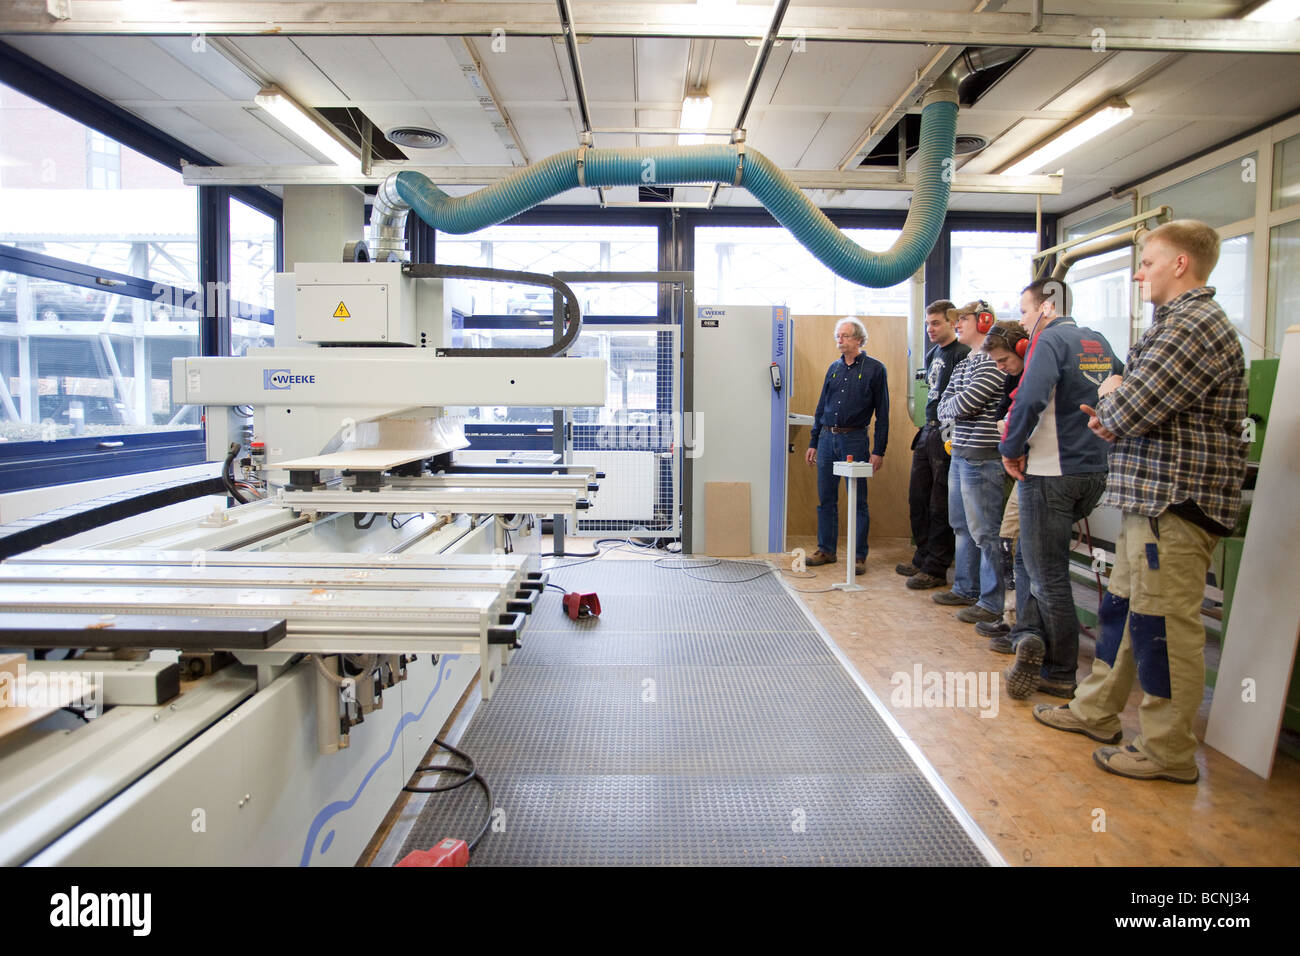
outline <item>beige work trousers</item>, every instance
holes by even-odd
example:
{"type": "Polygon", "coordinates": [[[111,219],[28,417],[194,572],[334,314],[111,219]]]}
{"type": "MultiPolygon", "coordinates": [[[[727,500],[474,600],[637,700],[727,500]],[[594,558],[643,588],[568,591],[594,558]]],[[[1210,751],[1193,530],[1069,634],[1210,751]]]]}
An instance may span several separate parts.
{"type": "Polygon", "coordinates": [[[1192,727],[1203,697],[1205,680],[1204,659],[1205,632],[1200,617],[1207,571],[1217,537],[1167,510],[1157,519],[1124,512],[1109,587],[1101,602],[1096,656],[1091,674],[1080,684],[1069,706],[1079,718],[1104,735],[1121,731],[1118,715],[1126,705],[1135,677],[1145,692],[1139,710],[1141,733],[1132,743],[1152,760],[1168,769],[1194,768],[1197,740],[1192,727]]]}

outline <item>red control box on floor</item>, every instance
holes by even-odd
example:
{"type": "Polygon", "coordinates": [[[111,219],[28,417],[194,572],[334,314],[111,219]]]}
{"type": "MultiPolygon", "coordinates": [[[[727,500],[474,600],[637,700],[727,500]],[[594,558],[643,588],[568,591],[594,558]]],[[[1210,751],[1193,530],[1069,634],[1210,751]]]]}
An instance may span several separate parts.
{"type": "Polygon", "coordinates": [[[426,851],[413,851],[395,865],[399,867],[438,867],[467,866],[469,859],[469,849],[464,841],[447,837],[426,851]]]}
{"type": "Polygon", "coordinates": [[[563,599],[563,604],[569,617],[577,621],[580,617],[599,616],[601,612],[600,603],[596,593],[568,592],[563,599]]]}

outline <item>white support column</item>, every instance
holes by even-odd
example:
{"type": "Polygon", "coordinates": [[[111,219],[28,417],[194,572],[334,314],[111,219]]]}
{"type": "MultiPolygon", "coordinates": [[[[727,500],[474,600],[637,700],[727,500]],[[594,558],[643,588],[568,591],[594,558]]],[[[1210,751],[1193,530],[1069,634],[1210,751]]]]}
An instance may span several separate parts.
{"type": "Polygon", "coordinates": [[[354,186],[285,186],[283,199],[284,249],[285,272],[293,272],[297,262],[341,262],[345,244],[363,239],[365,208],[363,193],[354,186]]]}

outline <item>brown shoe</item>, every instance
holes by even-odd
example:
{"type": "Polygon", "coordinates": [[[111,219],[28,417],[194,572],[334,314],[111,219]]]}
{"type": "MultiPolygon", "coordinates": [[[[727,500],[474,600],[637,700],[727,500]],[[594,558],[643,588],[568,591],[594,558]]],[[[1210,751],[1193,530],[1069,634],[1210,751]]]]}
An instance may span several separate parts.
{"type": "Polygon", "coordinates": [[[828,554],[820,549],[817,549],[814,553],[806,558],[805,565],[810,567],[814,567],[829,564],[834,564],[837,560],[836,556],[832,554],[828,554]]]}
{"type": "Polygon", "coordinates": [[[1043,724],[1057,730],[1082,734],[1096,741],[1107,744],[1118,744],[1122,738],[1122,730],[1107,734],[1086,723],[1073,712],[1068,705],[1055,706],[1047,704],[1038,704],[1032,710],[1034,719],[1043,724]]]}
{"type": "Polygon", "coordinates": [[[1096,764],[1108,772],[1138,780],[1166,780],[1179,783],[1193,784],[1198,781],[1199,773],[1195,764],[1187,768],[1167,768],[1157,763],[1131,744],[1124,747],[1109,746],[1098,748],[1093,755],[1096,764]]]}
{"type": "Polygon", "coordinates": [[[865,574],[866,568],[866,561],[865,558],[855,562],[855,575],[861,575],[865,574]]]}
{"type": "Polygon", "coordinates": [[[935,576],[924,572],[919,572],[907,578],[906,585],[907,589],[921,590],[947,586],[947,578],[935,576]]]}

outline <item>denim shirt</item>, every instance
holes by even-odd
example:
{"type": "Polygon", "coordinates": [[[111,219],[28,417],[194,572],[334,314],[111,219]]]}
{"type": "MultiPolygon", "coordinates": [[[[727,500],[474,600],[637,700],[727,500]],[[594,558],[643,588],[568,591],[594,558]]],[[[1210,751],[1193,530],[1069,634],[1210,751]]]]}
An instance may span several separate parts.
{"type": "Polygon", "coordinates": [[[846,364],[841,356],[828,369],[815,414],[810,439],[810,447],[816,449],[822,427],[866,428],[875,413],[875,431],[871,454],[884,456],[888,436],[889,410],[886,370],[882,363],[860,352],[852,366],[846,364]]]}

